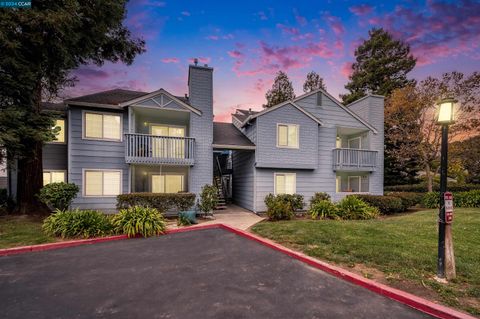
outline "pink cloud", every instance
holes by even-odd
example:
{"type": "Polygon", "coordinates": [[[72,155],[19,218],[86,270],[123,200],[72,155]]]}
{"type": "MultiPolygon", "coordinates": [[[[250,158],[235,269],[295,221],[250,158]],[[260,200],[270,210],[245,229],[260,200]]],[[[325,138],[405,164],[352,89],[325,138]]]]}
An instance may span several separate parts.
{"type": "Polygon", "coordinates": [[[305,26],[307,23],[307,19],[299,14],[297,10],[295,8],[294,11],[295,18],[297,22],[300,26],[305,26]]]}
{"type": "Polygon", "coordinates": [[[361,4],[359,5],[353,6],[349,8],[349,11],[358,16],[361,16],[369,14],[373,11],[374,7],[371,6],[367,4],[361,4]]]}
{"type": "Polygon", "coordinates": [[[227,110],[225,111],[223,111],[217,114],[215,114],[214,119],[215,122],[218,122],[231,123],[231,111],[227,110]]]}
{"type": "Polygon", "coordinates": [[[344,49],[344,44],[342,40],[338,39],[334,42],[334,48],[337,50],[343,51],[344,49]]]}
{"type": "Polygon", "coordinates": [[[164,63],[179,63],[180,61],[179,59],[175,57],[170,57],[172,58],[164,58],[160,60],[164,63]]]}
{"type": "Polygon", "coordinates": [[[335,35],[339,36],[343,34],[345,31],[345,29],[339,18],[326,13],[325,15],[324,13],[324,17],[326,21],[335,34],[335,35]]]}
{"type": "Polygon", "coordinates": [[[254,90],[257,91],[264,92],[265,86],[266,85],[263,79],[257,79],[254,84],[254,90]]]}
{"type": "Polygon", "coordinates": [[[415,7],[408,8],[401,6],[397,6],[394,11],[379,17],[373,17],[368,20],[370,24],[384,27],[397,38],[406,42],[410,45],[412,53],[418,59],[417,65],[431,64],[438,60],[448,56],[473,55],[480,44],[480,3],[466,0],[451,2],[441,2],[427,1],[426,7],[415,7]]]}
{"type": "Polygon", "coordinates": [[[229,56],[233,58],[238,58],[243,57],[243,53],[239,52],[241,51],[235,50],[231,50],[233,51],[228,51],[229,56]]]}
{"type": "Polygon", "coordinates": [[[276,26],[277,28],[281,29],[284,34],[298,35],[300,32],[298,28],[290,27],[287,26],[283,24],[278,23],[276,26]]]}
{"type": "Polygon", "coordinates": [[[351,62],[347,62],[343,64],[340,71],[343,76],[347,78],[349,78],[353,71],[353,68],[352,70],[353,63],[351,62]]]}

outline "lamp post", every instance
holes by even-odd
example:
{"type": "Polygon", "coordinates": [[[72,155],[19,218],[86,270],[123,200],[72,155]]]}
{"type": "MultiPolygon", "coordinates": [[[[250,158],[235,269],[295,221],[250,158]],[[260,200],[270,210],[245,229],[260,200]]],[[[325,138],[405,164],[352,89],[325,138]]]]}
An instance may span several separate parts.
{"type": "Polygon", "coordinates": [[[452,98],[447,98],[442,100],[438,103],[439,109],[437,123],[442,126],[441,153],[440,184],[440,192],[439,227],[438,249],[437,272],[437,277],[440,279],[451,279],[455,277],[455,268],[453,256],[453,245],[451,233],[451,225],[446,223],[445,212],[445,195],[447,188],[448,151],[448,129],[449,125],[454,123],[454,108],[457,101],[452,98]]]}

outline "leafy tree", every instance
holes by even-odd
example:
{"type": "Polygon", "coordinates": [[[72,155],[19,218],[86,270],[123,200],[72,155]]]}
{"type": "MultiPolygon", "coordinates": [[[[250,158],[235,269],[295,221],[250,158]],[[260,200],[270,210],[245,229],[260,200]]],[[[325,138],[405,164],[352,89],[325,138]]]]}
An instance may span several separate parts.
{"type": "Polygon", "coordinates": [[[449,150],[449,157],[452,159],[448,162],[454,162],[458,165],[464,168],[467,172],[466,181],[470,183],[480,183],[480,135],[478,135],[461,141],[453,142],[449,150]]]}
{"type": "Polygon", "coordinates": [[[321,89],[326,90],[326,87],[323,81],[323,79],[320,75],[313,71],[312,71],[307,74],[307,76],[305,82],[303,86],[303,91],[306,93],[314,91],[318,89],[321,89]]]}
{"type": "Polygon", "coordinates": [[[267,91],[266,95],[267,103],[264,107],[268,108],[283,102],[294,99],[295,97],[293,86],[286,73],[282,71],[279,71],[276,76],[273,84],[271,89],[267,91]]]}
{"type": "Polygon", "coordinates": [[[106,61],[132,63],[136,55],[144,52],[144,40],[132,38],[129,30],[122,24],[126,13],[126,0],[71,0],[57,1],[40,0],[33,2],[31,9],[18,9],[0,10],[0,96],[0,142],[7,150],[8,160],[18,159],[18,178],[17,199],[19,211],[23,213],[34,213],[39,207],[36,196],[42,186],[42,144],[53,139],[55,135],[51,128],[54,124],[53,116],[43,111],[41,101],[55,99],[63,87],[74,85],[74,80],[70,75],[71,71],[83,64],[91,64],[101,65],[106,61]]]}
{"type": "Polygon", "coordinates": [[[438,159],[440,154],[441,136],[441,126],[436,123],[437,107],[436,103],[440,97],[454,96],[459,102],[456,111],[456,121],[449,129],[449,139],[461,138],[480,134],[480,73],[475,72],[466,77],[463,73],[458,72],[444,73],[441,78],[429,77],[415,86],[411,85],[393,92],[385,108],[386,127],[389,128],[385,131],[386,137],[395,146],[386,151],[400,163],[406,160],[414,159],[425,172],[428,191],[432,191],[433,178],[438,168],[438,159]]]}
{"type": "Polygon", "coordinates": [[[369,39],[365,40],[355,51],[356,62],[352,65],[353,71],[350,80],[345,87],[350,93],[341,96],[344,104],[348,104],[364,96],[369,93],[387,96],[395,89],[404,87],[415,82],[412,80],[408,80],[407,75],[415,66],[416,60],[410,53],[410,49],[408,45],[399,41],[394,39],[391,34],[381,28],[377,29],[375,28],[369,31],[369,39]]]}

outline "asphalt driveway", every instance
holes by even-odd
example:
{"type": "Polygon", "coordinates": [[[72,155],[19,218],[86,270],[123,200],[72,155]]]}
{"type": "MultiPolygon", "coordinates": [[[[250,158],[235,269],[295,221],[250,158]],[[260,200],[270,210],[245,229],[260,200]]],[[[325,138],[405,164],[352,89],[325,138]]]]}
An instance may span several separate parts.
{"type": "Polygon", "coordinates": [[[207,229],[173,234],[154,238],[126,240],[10,256],[0,257],[0,317],[5,318],[431,318],[425,314],[360,287],[341,280],[260,244],[222,229],[207,229]]]}

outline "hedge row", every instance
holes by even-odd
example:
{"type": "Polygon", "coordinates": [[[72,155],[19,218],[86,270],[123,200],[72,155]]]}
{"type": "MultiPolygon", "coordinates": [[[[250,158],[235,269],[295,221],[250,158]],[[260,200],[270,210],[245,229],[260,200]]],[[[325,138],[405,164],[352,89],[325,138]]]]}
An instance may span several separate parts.
{"type": "MultiPolygon", "coordinates": [[[[385,186],[384,189],[385,191],[398,192],[408,192],[427,193],[427,186],[424,182],[419,184],[407,185],[403,185],[385,186]]],[[[480,184],[448,184],[448,190],[454,192],[461,192],[473,190],[480,190],[480,184]]],[[[434,191],[439,191],[439,184],[434,183],[433,188],[434,191]]]]}
{"type": "MultiPolygon", "coordinates": [[[[459,192],[453,193],[453,197],[454,207],[469,208],[480,207],[480,190],[473,190],[465,192],[459,192]]],[[[424,195],[423,201],[423,205],[427,208],[439,208],[440,204],[440,196],[438,192],[430,192],[424,195]]]]}
{"type": "Polygon", "coordinates": [[[304,197],[299,194],[281,194],[277,195],[269,194],[264,198],[264,202],[267,207],[267,217],[271,220],[287,220],[293,218],[295,211],[303,209],[304,205],[304,197]]]}
{"type": "Polygon", "coordinates": [[[186,211],[195,205],[195,194],[191,193],[130,193],[128,194],[122,194],[117,196],[117,209],[122,209],[135,206],[151,207],[156,209],[160,212],[163,213],[169,210],[186,211]]]}
{"type": "Polygon", "coordinates": [[[355,196],[365,202],[371,206],[376,207],[380,210],[381,214],[392,214],[396,213],[405,212],[409,208],[418,204],[422,203],[423,198],[423,194],[419,193],[407,192],[391,192],[384,195],[378,195],[356,194],[355,196]]]}

